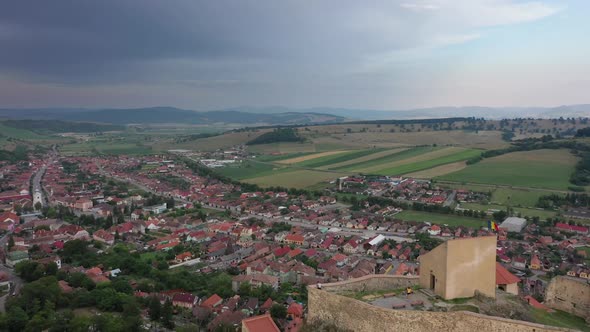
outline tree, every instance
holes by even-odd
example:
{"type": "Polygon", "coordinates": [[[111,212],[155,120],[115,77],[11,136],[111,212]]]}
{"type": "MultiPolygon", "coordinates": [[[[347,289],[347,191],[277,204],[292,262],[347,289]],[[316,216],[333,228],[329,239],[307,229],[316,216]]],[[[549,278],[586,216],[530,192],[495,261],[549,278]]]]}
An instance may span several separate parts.
{"type": "Polygon", "coordinates": [[[12,234],[10,234],[8,244],[8,250],[10,251],[11,248],[14,247],[15,243],[14,239],[12,234]]]}
{"type": "Polygon", "coordinates": [[[41,210],[43,206],[40,202],[36,202],[34,206],[34,207],[36,211],[40,211],[41,210]]]}
{"type": "Polygon", "coordinates": [[[123,328],[124,326],[124,330],[133,331],[141,331],[142,320],[140,314],[139,306],[135,299],[135,298],[128,296],[123,302],[122,309],[122,316],[125,318],[123,328]]]}
{"type": "Polygon", "coordinates": [[[127,280],[119,278],[117,278],[113,283],[112,281],[112,286],[116,291],[120,293],[129,294],[129,295],[133,293],[133,289],[127,280]]]}
{"type": "Polygon", "coordinates": [[[58,270],[58,267],[56,263],[55,262],[51,262],[45,265],[45,274],[49,276],[50,275],[51,275],[55,276],[58,270]]]}
{"type": "Polygon", "coordinates": [[[153,296],[149,298],[148,303],[148,308],[150,320],[155,321],[159,321],[161,316],[162,311],[162,307],[160,301],[157,297],[153,296]]]}
{"type": "Polygon", "coordinates": [[[277,304],[273,304],[270,310],[271,317],[275,318],[276,319],[282,319],[286,318],[287,314],[287,308],[283,305],[277,304]]]}
{"type": "Polygon", "coordinates": [[[249,297],[251,293],[251,287],[250,283],[246,282],[242,283],[241,283],[239,288],[238,293],[241,297],[249,297]]]}
{"type": "Polygon", "coordinates": [[[162,323],[166,328],[173,329],[175,325],[173,319],[173,309],[171,301],[168,298],[162,308],[162,323]]]}
{"type": "Polygon", "coordinates": [[[166,205],[167,209],[173,209],[175,207],[175,203],[174,198],[168,198],[170,199],[166,200],[166,205]]]}
{"type": "Polygon", "coordinates": [[[24,330],[27,323],[29,319],[25,311],[21,307],[17,306],[10,306],[7,311],[8,321],[8,327],[9,331],[19,332],[24,330]]]}

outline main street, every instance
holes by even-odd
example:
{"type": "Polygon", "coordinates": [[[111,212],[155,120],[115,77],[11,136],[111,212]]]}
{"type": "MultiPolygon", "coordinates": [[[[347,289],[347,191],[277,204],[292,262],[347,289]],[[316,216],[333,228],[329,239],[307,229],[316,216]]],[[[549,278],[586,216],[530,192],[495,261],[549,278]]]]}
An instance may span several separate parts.
{"type": "Polygon", "coordinates": [[[42,179],[47,169],[47,165],[43,165],[36,173],[33,178],[32,182],[33,192],[33,202],[35,206],[37,203],[41,203],[42,207],[46,207],[48,204],[46,195],[44,193],[42,185],[42,179]]]}
{"type": "MultiPolygon", "coordinates": [[[[23,283],[19,277],[15,275],[14,270],[7,267],[7,266],[0,264],[0,272],[5,272],[8,276],[8,280],[10,283],[10,288],[8,293],[0,298],[0,312],[5,312],[5,304],[8,297],[12,295],[17,294],[21,288],[23,283]]],[[[10,233],[8,233],[1,237],[0,238],[0,248],[5,248],[9,238],[10,233]]]]}

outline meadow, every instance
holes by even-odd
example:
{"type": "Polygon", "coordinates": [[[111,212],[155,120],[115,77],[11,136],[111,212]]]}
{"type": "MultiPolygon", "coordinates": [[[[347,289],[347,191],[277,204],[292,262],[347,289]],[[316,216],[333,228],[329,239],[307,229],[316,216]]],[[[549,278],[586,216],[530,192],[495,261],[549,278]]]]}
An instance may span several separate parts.
{"type": "Polygon", "coordinates": [[[91,155],[99,153],[116,155],[120,154],[137,155],[144,155],[154,153],[154,151],[151,146],[137,142],[117,141],[113,141],[93,140],[86,142],[81,142],[70,144],[65,144],[60,147],[60,152],[66,155],[91,155]]]}
{"type": "Polygon", "coordinates": [[[0,133],[4,136],[24,140],[41,140],[56,139],[60,139],[57,137],[49,136],[45,135],[41,135],[34,132],[28,130],[15,128],[6,126],[0,123],[0,133]]]}
{"type": "Polygon", "coordinates": [[[271,164],[259,162],[254,160],[248,160],[250,161],[245,161],[240,165],[232,165],[221,168],[216,171],[223,175],[234,179],[241,180],[249,178],[267,175],[272,174],[271,172],[277,168],[271,164]]]}
{"type": "MultiPolygon", "coordinates": [[[[519,214],[523,217],[527,216],[530,217],[538,217],[542,220],[549,218],[554,218],[558,213],[554,211],[530,208],[514,207],[510,206],[516,212],[514,213],[519,214]]],[[[506,210],[506,205],[488,204],[466,203],[460,204],[461,208],[484,211],[493,210],[506,210]]]]}
{"type": "Polygon", "coordinates": [[[391,175],[400,175],[406,173],[430,168],[467,159],[482,152],[478,150],[450,147],[429,147],[387,149],[381,148],[374,148],[355,150],[338,150],[312,153],[306,152],[289,153],[284,155],[263,155],[239,165],[226,167],[219,170],[221,174],[240,180],[265,186],[292,186],[297,188],[316,187],[324,187],[327,182],[332,181],[339,177],[363,172],[376,174],[391,175]],[[298,180],[293,180],[289,178],[297,176],[298,180]]]}
{"type": "Polygon", "coordinates": [[[338,177],[348,175],[345,173],[339,173],[311,170],[285,169],[277,172],[273,171],[271,175],[266,175],[245,179],[244,182],[256,184],[263,187],[274,186],[280,186],[290,188],[308,188],[323,182],[327,182],[335,180],[338,177]]]}
{"type": "Polygon", "coordinates": [[[557,150],[540,150],[510,153],[496,157],[484,159],[480,162],[469,166],[459,171],[436,178],[442,180],[463,183],[499,184],[519,187],[542,188],[560,190],[567,190],[569,185],[569,178],[578,159],[564,148],[557,150]]]}
{"type": "Polygon", "coordinates": [[[379,168],[391,163],[399,162],[408,159],[431,152],[438,150],[440,148],[428,146],[429,147],[417,147],[405,150],[395,150],[395,153],[368,160],[361,160],[357,162],[351,159],[347,165],[341,166],[337,164],[332,167],[329,166],[326,168],[341,171],[346,171],[359,172],[371,170],[373,168],[379,168]]]}
{"type": "Polygon", "coordinates": [[[482,153],[478,150],[465,150],[457,152],[445,156],[426,160],[409,163],[402,165],[392,167],[381,170],[375,172],[375,174],[386,175],[401,175],[418,171],[420,171],[443,165],[465,160],[472,158],[482,153]]]}
{"type": "Polygon", "coordinates": [[[445,224],[451,226],[462,226],[469,227],[477,229],[483,226],[487,226],[487,219],[479,219],[470,217],[460,216],[449,214],[443,214],[433,213],[418,211],[403,211],[403,212],[396,214],[395,218],[407,221],[428,222],[435,224],[445,224]]]}

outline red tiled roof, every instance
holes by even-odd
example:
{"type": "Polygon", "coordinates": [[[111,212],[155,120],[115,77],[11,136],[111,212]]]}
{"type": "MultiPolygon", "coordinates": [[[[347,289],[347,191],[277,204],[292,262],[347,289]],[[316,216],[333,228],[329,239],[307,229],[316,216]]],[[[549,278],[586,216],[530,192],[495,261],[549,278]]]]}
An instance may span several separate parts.
{"type": "Polygon", "coordinates": [[[511,273],[499,263],[497,261],[496,264],[496,285],[504,285],[516,283],[520,281],[520,279],[511,273]]]}
{"type": "Polygon", "coordinates": [[[302,235],[298,234],[290,234],[285,237],[285,241],[299,242],[303,242],[304,241],[304,237],[302,235]]]}
{"type": "Polygon", "coordinates": [[[246,328],[250,332],[279,332],[280,330],[269,315],[263,315],[259,316],[256,316],[242,320],[242,326],[246,328]]]}
{"type": "Polygon", "coordinates": [[[570,231],[575,231],[579,232],[586,233],[588,232],[588,228],[583,226],[571,225],[563,223],[556,223],[555,227],[559,229],[564,229],[570,231]]]}
{"type": "Polygon", "coordinates": [[[272,307],[273,302],[272,298],[268,298],[262,305],[261,307],[260,305],[260,309],[265,310],[270,309],[271,305],[272,307]]]}
{"type": "Polygon", "coordinates": [[[277,257],[281,257],[288,253],[291,249],[288,247],[284,247],[282,248],[278,248],[272,253],[277,257]]]}
{"type": "Polygon", "coordinates": [[[219,295],[215,294],[213,294],[213,295],[203,302],[202,301],[201,306],[206,307],[212,308],[213,307],[221,301],[223,300],[219,295]]]}
{"type": "Polygon", "coordinates": [[[548,312],[553,312],[553,310],[545,305],[537,301],[537,300],[530,296],[525,296],[525,300],[532,306],[535,308],[545,310],[548,312]]]}
{"type": "Polygon", "coordinates": [[[288,314],[291,314],[297,317],[301,317],[303,314],[303,307],[301,304],[294,302],[290,304],[287,311],[288,314]]]}
{"type": "Polygon", "coordinates": [[[297,256],[303,253],[303,249],[302,251],[300,248],[296,248],[292,250],[288,253],[288,256],[292,258],[297,256]]]}
{"type": "Polygon", "coordinates": [[[190,303],[190,304],[194,303],[195,297],[195,296],[189,293],[175,293],[172,300],[174,302],[179,302],[190,303]]]}

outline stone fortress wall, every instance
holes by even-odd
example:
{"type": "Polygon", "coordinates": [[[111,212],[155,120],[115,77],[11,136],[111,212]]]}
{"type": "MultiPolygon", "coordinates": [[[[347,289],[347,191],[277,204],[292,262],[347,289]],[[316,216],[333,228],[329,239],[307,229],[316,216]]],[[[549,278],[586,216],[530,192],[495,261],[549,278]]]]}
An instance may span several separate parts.
{"type": "Polygon", "coordinates": [[[545,304],[552,308],[558,309],[584,318],[590,323],[590,284],[584,280],[572,278],[564,276],[559,276],[552,279],[546,290],[545,299],[545,304]]]}
{"type": "Polygon", "coordinates": [[[308,320],[320,319],[334,324],[339,328],[355,331],[373,332],[392,331],[406,331],[410,332],[427,331],[433,331],[482,332],[486,331],[499,332],[507,331],[516,332],[531,332],[572,331],[572,330],[520,321],[488,316],[469,312],[436,312],[386,309],[374,306],[367,303],[337,294],[339,292],[375,291],[389,289],[396,289],[418,284],[418,277],[378,275],[371,275],[338,283],[324,284],[320,290],[315,286],[308,286],[308,320]]]}

